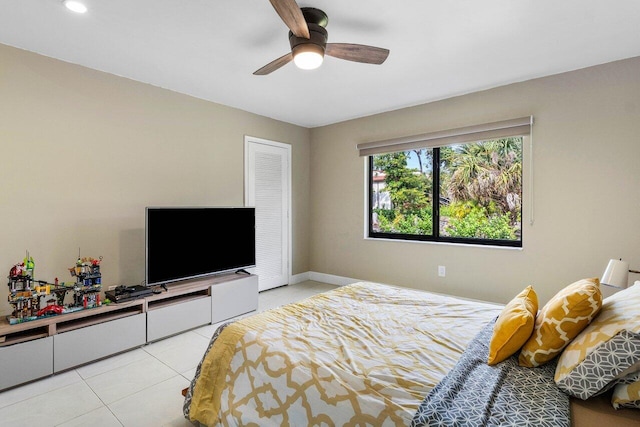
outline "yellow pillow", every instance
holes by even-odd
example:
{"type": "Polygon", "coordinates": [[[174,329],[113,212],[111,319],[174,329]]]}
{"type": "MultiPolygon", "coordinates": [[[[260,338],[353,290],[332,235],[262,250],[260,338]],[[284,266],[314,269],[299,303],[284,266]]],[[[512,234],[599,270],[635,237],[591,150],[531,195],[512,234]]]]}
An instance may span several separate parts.
{"type": "Polygon", "coordinates": [[[594,278],[580,280],[569,285],[557,293],[541,310],[536,319],[534,330],[531,336],[522,348],[519,358],[519,366],[532,367],[537,367],[551,360],[563,350],[593,319],[599,312],[602,306],[602,296],[599,286],[599,279],[594,278]]]}
{"type": "Polygon", "coordinates": [[[514,298],[504,307],[495,324],[489,348],[488,365],[494,365],[506,359],[517,352],[532,334],[538,309],[538,300],[537,295],[531,286],[528,286],[514,298]]]}

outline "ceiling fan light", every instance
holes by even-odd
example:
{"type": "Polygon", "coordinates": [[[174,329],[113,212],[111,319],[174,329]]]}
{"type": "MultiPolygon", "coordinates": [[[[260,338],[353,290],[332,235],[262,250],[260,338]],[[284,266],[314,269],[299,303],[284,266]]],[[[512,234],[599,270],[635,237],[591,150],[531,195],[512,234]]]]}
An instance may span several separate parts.
{"type": "Polygon", "coordinates": [[[64,0],[64,5],[70,10],[77,13],[83,13],[87,12],[87,7],[82,3],[78,1],[72,0],[64,0]]]}
{"type": "Polygon", "coordinates": [[[293,53],[295,65],[299,68],[305,70],[310,70],[315,69],[321,66],[323,62],[324,52],[321,47],[313,44],[297,45],[293,53]]]}

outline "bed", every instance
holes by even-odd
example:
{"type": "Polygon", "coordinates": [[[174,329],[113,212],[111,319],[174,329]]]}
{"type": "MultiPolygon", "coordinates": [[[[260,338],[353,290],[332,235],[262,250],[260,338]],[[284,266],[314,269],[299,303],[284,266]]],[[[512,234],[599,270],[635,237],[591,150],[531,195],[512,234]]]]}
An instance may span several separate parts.
{"type": "MultiPolygon", "coordinates": [[[[546,365],[548,369],[512,369],[507,362],[487,368],[485,351],[493,326],[504,306],[369,282],[359,282],[311,297],[301,301],[221,325],[216,331],[189,387],[184,392],[184,416],[191,421],[208,426],[366,426],[400,426],[447,425],[435,421],[444,412],[452,411],[450,396],[467,396],[472,407],[483,401],[490,409],[476,414],[462,406],[458,408],[467,425],[504,425],[507,419],[519,426],[511,416],[531,411],[536,414],[551,414],[553,426],[571,425],[640,425],[640,411],[626,409],[614,413],[609,405],[574,405],[553,383],[553,364],[546,365]],[[523,379],[537,388],[526,395],[532,397],[525,402],[519,392],[523,379]],[[496,383],[505,392],[499,397],[487,395],[487,381],[496,383]],[[460,389],[460,378],[474,378],[465,382],[469,388],[460,389]],[[524,372],[534,372],[541,377],[531,380],[524,372]],[[512,388],[502,386],[513,382],[512,388]]],[[[509,363],[518,365],[515,356],[509,363]]],[[[465,425],[459,420],[451,425],[465,425]]],[[[545,425],[533,421],[530,425],[545,425]]]]}

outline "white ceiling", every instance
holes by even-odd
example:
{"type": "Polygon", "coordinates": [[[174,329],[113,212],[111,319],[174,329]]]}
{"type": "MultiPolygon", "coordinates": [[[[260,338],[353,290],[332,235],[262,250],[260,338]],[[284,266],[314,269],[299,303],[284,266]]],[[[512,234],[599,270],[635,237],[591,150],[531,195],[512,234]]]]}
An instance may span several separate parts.
{"type": "Polygon", "coordinates": [[[311,71],[298,70],[292,62],[267,76],[253,76],[254,71],[289,51],[288,30],[267,0],[83,0],[90,10],[84,15],[74,14],[62,6],[61,0],[0,0],[0,43],[16,47],[305,127],[315,127],[530,79],[640,55],[640,0],[401,0],[299,0],[299,5],[317,7],[329,15],[329,42],[356,43],[388,48],[391,53],[383,65],[368,65],[327,57],[321,68],[311,71]]]}

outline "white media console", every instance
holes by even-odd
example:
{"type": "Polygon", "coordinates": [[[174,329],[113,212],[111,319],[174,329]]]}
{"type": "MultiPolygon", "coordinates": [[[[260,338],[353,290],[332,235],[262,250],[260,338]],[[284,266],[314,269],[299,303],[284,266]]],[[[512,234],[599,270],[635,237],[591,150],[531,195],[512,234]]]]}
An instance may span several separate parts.
{"type": "Polygon", "coordinates": [[[254,275],[228,274],[202,279],[195,279],[167,286],[167,291],[137,299],[11,325],[4,319],[0,319],[0,391],[149,343],[182,332],[201,326],[222,321],[258,309],[258,277],[254,275]]]}

